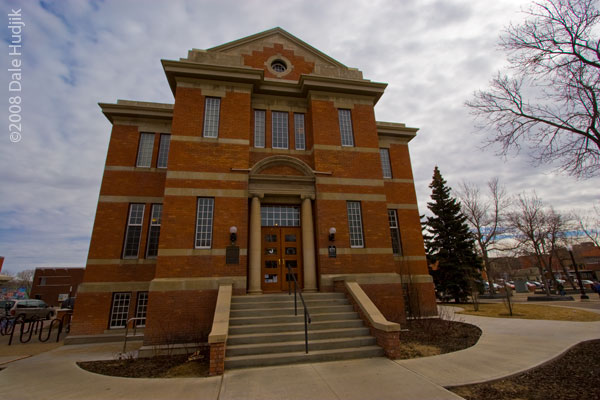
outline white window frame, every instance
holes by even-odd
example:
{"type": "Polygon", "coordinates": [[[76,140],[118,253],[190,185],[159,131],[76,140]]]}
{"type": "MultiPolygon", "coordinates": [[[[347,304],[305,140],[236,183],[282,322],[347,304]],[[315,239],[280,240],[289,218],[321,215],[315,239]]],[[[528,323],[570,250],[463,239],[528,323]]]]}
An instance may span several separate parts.
{"type": "Polygon", "coordinates": [[[301,113],[294,113],[294,120],[295,142],[295,150],[305,150],[306,148],[305,120],[305,115],[301,113]]]}
{"type": "Polygon", "coordinates": [[[400,230],[398,222],[397,214],[397,210],[393,209],[388,209],[388,218],[392,243],[393,254],[397,256],[403,256],[403,250],[400,230]],[[396,238],[398,246],[397,252],[394,248],[394,238],[396,238]]]}
{"type": "Polygon", "coordinates": [[[142,132],[140,135],[138,146],[138,151],[136,163],[136,167],[146,168],[150,168],[152,164],[153,149],[154,145],[155,135],[154,133],[142,132]]]}
{"type": "Polygon", "coordinates": [[[123,258],[126,259],[138,258],[139,254],[139,249],[142,233],[143,222],[143,218],[145,210],[145,204],[139,203],[132,203],[129,205],[129,209],[127,221],[127,226],[124,245],[123,250],[123,258]],[[131,254],[130,255],[126,254],[129,235],[132,234],[132,227],[139,227],[139,235],[137,243],[137,250],[135,255],[131,254]]]}
{"type": "Polygon", "coordinates": [[[266,134],[266,110],[254,110],[254,148],[265,148],[266,134]]]}
{"type": "Polygon", "coordinates": [[[364,236],[362,220],[361,204],[360,201],[347,201],[348,230],[349,234],[350,246],[352,248],[364,248],[364,236]]]}
{"type": "Polygon", "coordinates": [[[272,149],[289,149],[289,112],[273,111],[271,112],[272,126],[272,149]],[[279,119],[279,116],[283,118],[279,119]]]}
{"type": "Polygon", "coordinates": [[[214,198],[210,197],[199,197],[197,200],[197,217],[195,239],[195,248],[202,249],[210,249],[212,246],[212,234],[214,210],[214,198]]]}
{"type": "Polygon", "coordinates": [[[221,99],[218,97],[206,97],[205,100],[204,121],[203,130],[203,137],[210,138],[218,138],[219,128],[220,106],[221,99]]]}
{"type": "Polygon", "coordinates": [[[120,329],[125,328],[128,320],[131,296],[131,292],[113,292],[111,309],[109,319],[109,329],[120,329]]]}
{"type": "MultiPolygon", "coordinates": [[[[151,215],[148,232],[146,251],[146,258],[156,258],[158,254],[154,255],[149,254],[150,247],[150,243],[152,236],[152,230],[158,230],[157,243],[161,235],[160,234],[163,204],[152,204],[151,215]]],[[[158,242],[157,244],[157,254],[158,252],[158,242]]]]}
{"type": "Polygon", "coordinates": [[[144,318],[144,321],[135,320],[135,327],[145,327],[146,323],[147,309],[149,293],[148,291],[144,291],[140,292],[137,292],[136,305],[136,309],[135,318],[144,318]]]}
{"type": "Polygon", "coordinates": [[[389,149],[385,148],[379,148],[381,164],[383,178],[390,179],[392,178],[392,170],[389,149]]]}
{"type": "Polygon", "coordinates": [[[338,109],[338,115],[340,132],[341,140],[341,145],[345,147],[354,147],[354,142],[352,122],[352,117],[350,109],[338,109]]]}
{"type": "Polygon", "coordinates": [[[157,161],[157,168],[167,168],[168,164],[168,158],[170,146],[170,142],[171,136],[170,134],[161,134],[160,137],[159,149],[157,161]]]}

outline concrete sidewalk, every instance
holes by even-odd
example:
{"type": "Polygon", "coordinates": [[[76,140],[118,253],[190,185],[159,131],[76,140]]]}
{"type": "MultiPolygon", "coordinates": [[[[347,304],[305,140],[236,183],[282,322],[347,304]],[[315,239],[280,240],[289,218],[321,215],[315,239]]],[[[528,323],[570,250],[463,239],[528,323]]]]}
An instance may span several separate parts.
{"type": "Polygon", "coordinates": [[[29,358],[3,365],[5,369],[0,372],[0,391],[2,397],[14,399],[44,399],[51,398],[74,399],[320,399],[461,399],[442,387],[492,380],[523,371],[552,359],[580,341],[600,338],[600,322],[577,323],[573,322],[498,319],[458,315],[457,319],[479,326],[484,333],[476,345],[463,351],[427,358],[392,361],[385,358],[378,358],[225,371],[224,377],[157,379],[136,379],[107,377],[87,372],[78,368],[74,362],[86,360],[112,359],[119,350],[120,344],[82,345],[66,346],[29,358]]]}

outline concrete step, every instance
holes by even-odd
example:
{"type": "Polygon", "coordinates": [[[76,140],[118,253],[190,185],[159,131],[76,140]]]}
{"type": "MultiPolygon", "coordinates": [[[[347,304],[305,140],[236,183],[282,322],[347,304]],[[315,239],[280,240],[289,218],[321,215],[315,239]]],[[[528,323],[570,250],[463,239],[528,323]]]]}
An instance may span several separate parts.
{"type": "MultiPolygon", "coordinates": [[[[296,323],[278,324],[263,324],[251,325],[229,326],[229,335],[258,333],[267,334],[278,332],[288,332],[299,331],[304,332],[304,322],[294,322],[296,323]]],[[[308,325],[308,331],[314,331],[328,329],[360,327],[364,325],[362,319],[353,319],[349,320],[336,320],[313,322],[308,325]]]]}
{"type": "MultiPolygon", "coordinates": [[[[271,316],[294,315],[294,310],[293,305],[288,308],[267,308],[241,309],[232,309],[230,312],[230,318],[246,317],[271,316]]],[[[309,307],[308,311],[311,316],[319,314],[350,312],[354,310],[352,305],[348,304],[349,305],[332,305],[330,306],[324,305],[317,307],[309,307]]],[[[303,309],[301,305],[298,309],[298,314],[303,314],[303,309]]]]}
{"type": "MultiPolygon", "coordinates": [[[[268,334],[260,333],[238,334],[237,335],[229,334],[227,342],[227,346],[233,345],[248,344],[271,343],[290,341],[299,341],[304,340],[304,330],[292,332],[280,332],[268,334]]],[[[308,330],[309,341],[314,340],[344,338],[369,335],[369,328],[363,326],[354,328],[328,329],[314,331],[308,330]]]]}
{"type": "Polygon", "coordinates": [[[229,357],[225,358],[225,369],[238,368],[279,365],[297,363],[319,362],[359,358],[378,357],[383,356],[383,349],[378,346],[363,346],[350,348],[311,351],[307,354],[303,351],[299,352],[295,352],[255,355],[248,355],[229,357]]]}
{"type": "MultiPolygon", "coordinates": [[[[255,303],[276,301],[276,302],[289,300],[293,302],[294,295],[292,291],[291,296],[286,293],[255,295],[232,296],[232,304],[239,303],[255,303]]],[[[303,293],[303,296],[306,301],[320,299],[324,300],[329,299],[344,299],[346,298],[345,294],[341,293],[327,292],[329,293],[303,293]]],[[[299,296],[298,297],[298,301],[300,301],[299,296]]]]}
{"type": "MultiPolygon", "coordinates": [[[[232,357],[246,355],[253,355],[279,353],[297,352],[301,352],[305,350],[305,340],[299,341],[292,341],[269,343],[251,344],[229,345],[226,348],[226,357],[232,357]]],[[[309,351],[347,348],[376,345],[376,339],[371,336],[359,336],[355,337],[313,340],[309,341],[309,351]]]]}
{"type": "MultiPolygon", "coordinates": [[[[264,324],[275,324],[299,322],[304,322],[304,316],[300,309],[297,316],[293,315],[270,316],[240,317],[230,318],[229,322],[230,326],[264,324]]],[[[360,318],[355,311],[350,312],[336,313],[311,314],[311,319],[315,322],[319,321],[356,319],[360,318]]]]}
{"type": "MultiPolygon", "coordinates": [[[[287,300],[263,302],[233,303],[231,305],[231,310],[261,309],[267,309],[294,308],[294,300],[287,300]]],[[[342,305],[347,305],[351,303],[345,298],[336,298],[334,299],[310,299],[312,300],[305,299],[306,305],[310,312],[311,309],[325,306],[342,305]]],[[[302,303],[299,298],[296,305],[300,310],[302,307],[302,303]]]]}

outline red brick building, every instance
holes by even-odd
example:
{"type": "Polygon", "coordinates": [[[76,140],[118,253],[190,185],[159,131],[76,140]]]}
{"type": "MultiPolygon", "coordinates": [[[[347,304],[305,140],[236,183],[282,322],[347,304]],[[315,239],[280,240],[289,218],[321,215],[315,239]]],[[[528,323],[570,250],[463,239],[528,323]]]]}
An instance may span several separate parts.
{"type": "Polygon", "coordinates": [[[72,335],[98,334],[108,329],[123,327],[128,317],[146,317],[145,344],[159,343],[166,329],[178,340],[185,341],[191,330],[209,333],[219,284],[232,282],[234,295],[288,291],[288,265],[306,291],[332,292],[334,279],[341,277],[357,281],[389,321],[405,321],[405,300],[411,298],[423,315],[437,314],[432,279],[428,275],[408,147],[417,130],[401,124],[375,120],[374,107],[388,85],[364,79],[360,70],[346,66],[277,27],[261,33],[206,50],[193,49],[180,61],[161,60],[174,97],[174,105],[120,100],[115,104],[99,104],[113,126],[83,283],[80,287],[72,329],[72,335]]]}
{"type": "Polygon", "coordinates": [[[85,269],[83,268],[37,268],[34,274],[30,296],[30,298],[43,300],[48,304],[52,306],[60,306],[61,302],[71,297],[76,297],[78,286],[82,283],[85,269]]]}

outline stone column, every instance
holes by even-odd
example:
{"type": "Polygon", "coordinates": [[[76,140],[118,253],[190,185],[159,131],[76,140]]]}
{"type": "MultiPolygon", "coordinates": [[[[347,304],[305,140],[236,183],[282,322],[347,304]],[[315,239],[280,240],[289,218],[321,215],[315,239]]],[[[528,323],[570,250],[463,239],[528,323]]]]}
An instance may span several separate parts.
{"type": "Polygon", "coordinates": [[[313,292],[317,290],[316,281],[315,251],[314,246],[314,235],[312,209],[311,200],[308,196],[302,199],[301,218],[302,233],[303,255],[304,292],[313,292]]]}
{"type": "Polygon", "coordinates": [[[261,211],[260,200],[258,196],[254,196],[251,201],[250,220],[249,243],[250,241],[249,256],[249,283],[248,294],[261,294],[261,238],[261,211]]]}

